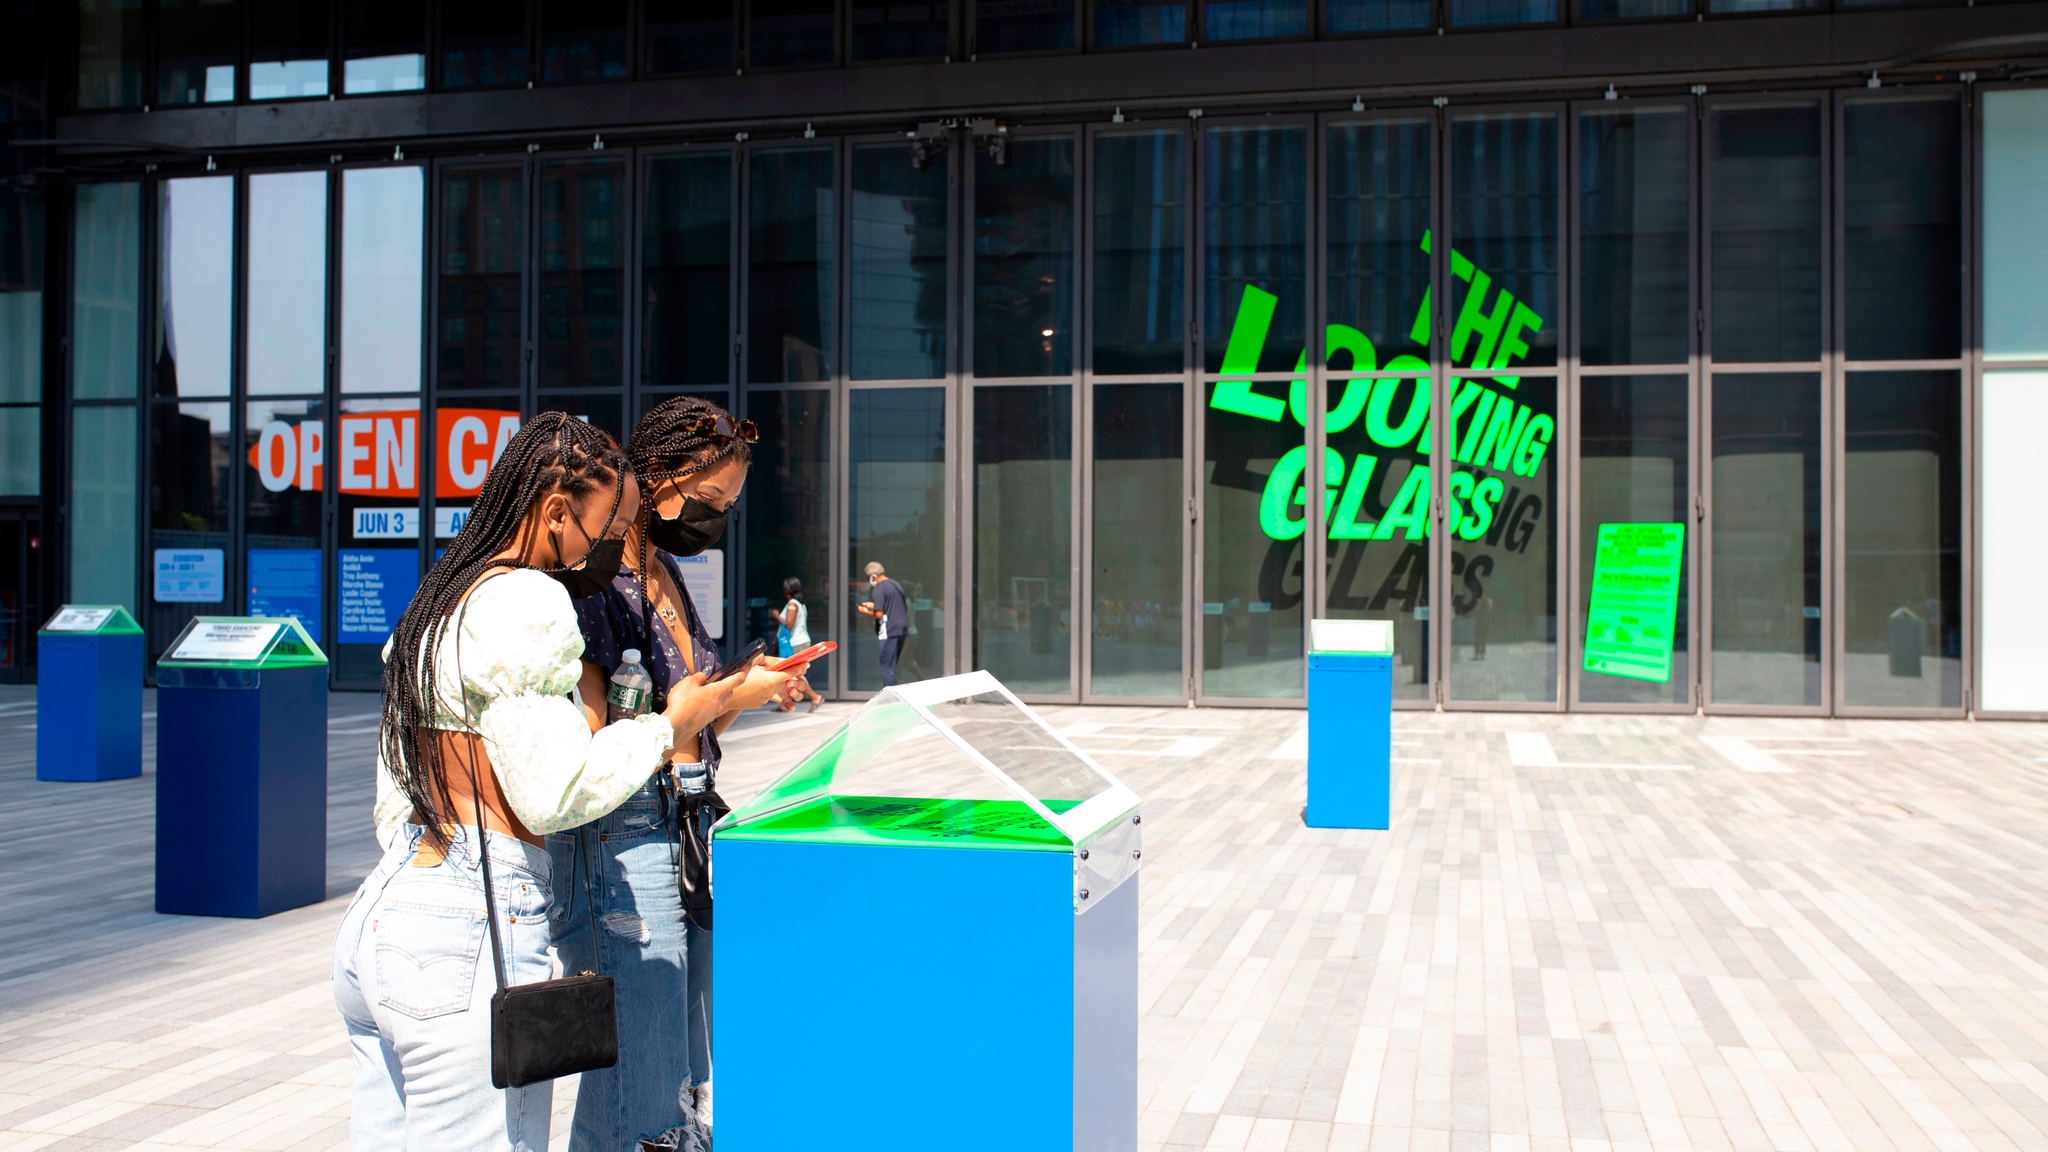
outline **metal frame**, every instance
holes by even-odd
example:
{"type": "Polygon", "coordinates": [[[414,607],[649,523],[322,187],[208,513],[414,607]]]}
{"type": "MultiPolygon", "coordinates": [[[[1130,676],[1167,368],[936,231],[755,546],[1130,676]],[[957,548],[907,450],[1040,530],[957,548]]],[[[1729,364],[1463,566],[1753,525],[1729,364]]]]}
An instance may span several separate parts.
{"type": "MultiPolygon", "coordinates": [[[[1576,277],[1576,261],[1570,234],[1569,107],[1565,102],[1542,101],[1513,104],[1478,104],[1444,109],[1441,119],[1437,217],[1442,226],[1433,247],[1440,290],[1432,294],[1439,322],[1432,360],[1440,372],[1436,411],[1451,414],[1454,350],[1449,346],[1454,323],[1449,255],[1457,242],[1454,226],[1455,156],[1452,137],[1457,121],[1500,115],[1549,114],[1557,128],[1555,228],[1557,295],[1560,310],[1556,367],[1518,367],[1519,378],[1543,377],[1554,381],[1557,413],[1553,443],[1577,444],[1577,421],[1568,404],[1568,366],[1577,338],[1568,287],[1576,277]]],[[[1575,537],[1577,509],[1571,506],[1566,466],[1553,449],[1554,482],[1550,499],[1553,528],[1552,578],[1556,591],[1552,614],[1558,638],[1552,642],[1553,697],[1549,702],[1460,699],[1454,694],[1455,610],[1452,606],[1450,549],[1442,524],[1452,466],[1444,468],[1442,477],[1433,475],[1436,553],[1444,559],[1433,576],[1437,590],[1431,603],[1449,609],[1450,626],[1431,629],[1437,649],[1441,706],[1446,710],[1563,712],[1567,696],[1566,653],[1576,620],[1565,554],[1575,537]]],[[[1440,460],[1451,459],[1454,419],[1438,420],[1440,460]]]]}
{"type": "Polygon", "coordinates": [[[1573,101],[1567,110],[1568,146],[1566,152],[1567,245],[1572,251],[1572,272],[1565,284],[1570,343],[1560,345],[1560,360],[1567,370],[1568,386],[1560,387],[1560,407],[1573,413],[1566,453],[1568,492],[1565,502],[1572,512],[1573,529],[1565,547],[1570,627],[1563,632],[1567,664],[1567,711],[1693,714],[1699,707],[1702,682],[1701,663],[1706,645],[1700,626],[1703,583],[1701,571],[1703,513],[1701,423],[1702,297],[1701,277],[1703,132],[1698,97],[1671,97],[1617,103],[1604,100],[1573,101]],[[1582,698],[1585,629],[1581,601],[1586,524],[1583,514],[1583,385],[1586,379],[1616,376],[1663,376],[1684,378],[1687,389],[1687,431],[1685,575],[1688,678],[1685,703],[1588,702],[1582,698]],[[1586,113],[1671,110],[1684,116],[1687,124],[1687,312],[1696,322],[1687,327],[1687,360],[1674,364],[1585,365],[1582,361],[1584,269],[1577,260],[1583,236],[1580,177],[1584,143],[1581,126],[1586,113]]]}
{"type": "Polygon", "coordinates": [[[1701,490],[1707,515],[1702,531],[1708,538],[1702,557],[1701,631],[1708,639],[1702,648],[1700,712],[1709,714],[1825,716],[1834,692],[1833,634],[1835,629],[1834,518],[1836,475],[1830,454],[1839,420],[1834,398],[1831,352],[1835,295],[1835,185],[1833,90],[1817,90],[1704,98],[1702,105],[1701,161],[1697,176],[1701,193],[1698,220],[1702,320],[1699,327],[1701,387],[1699,416],[1701,452],[1701,490]],[[1711,535],[1714,529],[1713,467],[1713,401],[1716,376],[1766,373],[1810,373],[1817,377],[1822,405],[1819,435],[1821,503],[1820,701],[1813,705],[1719,704],[1714,699],[1713,593],[1714,589],[1711,535]],[[1712,298],[1713,176],[1720,109],[1813,104],[1821,126],[1819,189],[1820,207],[1819,302],[1821,329],[1819,356],[1813,361],[1721,364],[1712,357],[1715,320],[1712,298]]]}
{"type": "Polygon", "coordinates": [[[1079,641],[1076,685],[1081,702],[1163,706],[1187,705],[1194,699],[1194,653],[1200,616],[1194,583],[1200,553],[1195,550],[1194,513],[1201,457],[1192,450],[1201,409],[1195,364],[1195,280],[1199,272],[1193,257],[1198,203],[1194,151],[1199,145],[1198,133],[1187,122],[1160,121],[1141,124],[1095,123],[1085,126],[1085,176],[1078,200],[1082,235],[1077,261],[1080,322],[1077,328],[1080,406],[1076,530],[1079,540],[1075,628],[1079,641]],[[1179,556],[1182,605],[1180,633],[1180,694],[1165,696],[1123,696],[1096,693],[1094,682],[1094,526],[1096,453],[1095,418],[1098,385],[1172,383],[1181,387],[1182,444],[1180,501],[1173,513],[1181,526],[1179,556]],[[1182,142],[1181,300],[1185,320],[1181,330],[1182,370],[1176,374],[1101,374],[1095,370],[1096,212],[1095,179],[1098,145],[1103,136],[1144,136],[1178,134],[1182,142]]]}

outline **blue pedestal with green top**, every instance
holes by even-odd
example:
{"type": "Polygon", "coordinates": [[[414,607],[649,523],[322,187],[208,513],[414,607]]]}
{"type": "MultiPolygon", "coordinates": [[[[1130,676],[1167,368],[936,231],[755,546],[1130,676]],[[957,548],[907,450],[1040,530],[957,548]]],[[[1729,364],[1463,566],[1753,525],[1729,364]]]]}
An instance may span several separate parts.
{"type": "Polygon", "coordinates": [[[1311,827],[1389,829],[1393,627],[1390,621],[1348,621],[1312,620],[1307,676],[1308,740],[1306,824],[1311,827]]]}
{"type": "Polygon", "coordinates": [[[174,640],[158,663],[156,910],[161,913],[257,918],[320,901],[325,898],[327,659],[295,619],[198,617],[174,640]]]}
{"type": "Polygon", "coordinates": [[[141,775],[144,650],[143,631],[125,609],[116,605],[66,605],[38,631],[36,778],[41,781],[92,782],[131,778],[141,775]]]}

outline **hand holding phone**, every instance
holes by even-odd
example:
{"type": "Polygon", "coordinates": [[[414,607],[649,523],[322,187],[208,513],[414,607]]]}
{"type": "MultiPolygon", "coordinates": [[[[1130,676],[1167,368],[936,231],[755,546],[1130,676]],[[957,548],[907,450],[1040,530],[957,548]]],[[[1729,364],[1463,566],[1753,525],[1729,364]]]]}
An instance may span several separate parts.
{"type": "Polygon", "coordinates": [[[709,675],[708,682],[716,683],[744,671],[765,651],[766,643],[764,639],[757,638],[730,659],[722,664],[709,675]]]}
{"type": "Polygon", "coordinates": [[[767,670],[778,672],[810,663],[836,650],[836,643],[830,640],[816,643],[787,657],[768,662],[765,666],[767,670]]]}

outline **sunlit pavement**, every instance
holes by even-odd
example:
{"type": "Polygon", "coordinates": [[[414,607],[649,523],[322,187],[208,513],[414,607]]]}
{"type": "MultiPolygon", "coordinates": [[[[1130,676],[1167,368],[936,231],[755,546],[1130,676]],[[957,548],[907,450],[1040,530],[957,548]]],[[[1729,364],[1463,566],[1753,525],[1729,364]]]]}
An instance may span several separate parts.
{"type": "MultiPolygon", "coordinates": [[[[1142,1149],[2044,1149],[2048,1134],[2048,725],[1398,713],[1392,832],[1304,829],[1302,712],[1056,707],[1044,711],[1146,798],[1139,1143],[1142,1149]]],[[[332,934],[351,892],[377,855],[368,829],[376,698],[337,693],[331,704],[328,901],[256,922],[157,916],[151,909],[154,780],[47,785],[33,781],[34,689],[0,687],[0,926],[0,1149],[132,1147],[339,1148],[346,1146],[348,1054],[326,984],[332,934]]],[[[721,792],[739,800],[807,750],[854,706],[835,703],[815,715],[749,716],[730,741],[721,792]]],[[[556,1092],[556,1146],[565,1144],[572,1087],[556,1092]]]]}

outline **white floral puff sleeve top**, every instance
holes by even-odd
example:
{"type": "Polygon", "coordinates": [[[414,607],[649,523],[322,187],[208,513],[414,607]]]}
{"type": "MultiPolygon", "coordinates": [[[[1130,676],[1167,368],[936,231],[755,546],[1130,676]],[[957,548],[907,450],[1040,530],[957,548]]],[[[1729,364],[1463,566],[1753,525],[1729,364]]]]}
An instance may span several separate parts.
{"type": "MultiPolygon", "coordinates": [[[[666,759],[673,742],[673,729],[663,716],[650,714],[608,725],[592,734],[576,696],[584,644],[567,591],[551,576],[524,568],[486,577],[443,626],[436,659],[434,728],[453,731],[474,731],[481,737],[511,808],[528,829],[538,835],[579,826],[611,812],[639,789],[666,759]]],[[[380,740],[376,825],[379,842],[387,844],[410,813],[410,804],[382,761],[380,740]]]]}

